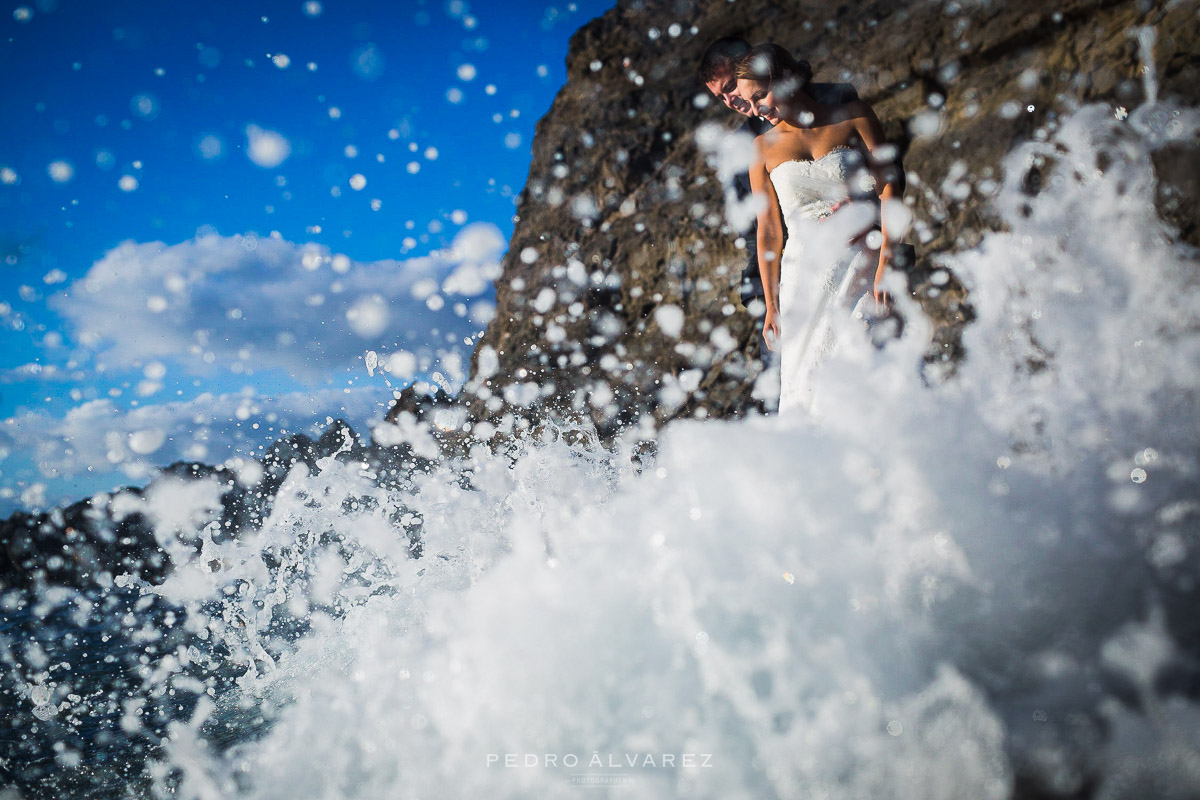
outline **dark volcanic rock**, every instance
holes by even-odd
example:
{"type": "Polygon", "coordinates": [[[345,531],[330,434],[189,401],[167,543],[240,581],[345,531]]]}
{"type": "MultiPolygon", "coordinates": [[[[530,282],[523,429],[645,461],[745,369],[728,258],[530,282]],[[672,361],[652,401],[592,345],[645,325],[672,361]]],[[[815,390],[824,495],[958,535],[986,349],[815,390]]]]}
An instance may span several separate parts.
{"type": "MultiPolygon", "coordinates": [[[[171,722],[190,718],[198,695],[190,692],[159,691],[146,680],[151,667],[184,651],[190,654],[178,673],[194,681],[207,681],[215,692],[226,693],[239,672],[221,668],[232,656],[215,639],[185,624],[187,612],[142,587],[161,583],[173,567],[169,553],[178,545],[200,547],[199,530],[215,540],[248,535],[266,523],[281,488],[292,469],[319,470],[321,460],[332,458],[370,472],[381,484],[397,486],[429,464],[401,447],[364,446],[349,424],[335,419],[316,441],[299,433],[271,444],[260,462],[244,462],[238,471],[182,461],[163,468],[145,488],[126,488],[43,513],[18,512],[0,523],[0,664],[6,679],[0,682],[0,786],[30,798],[143,796],[150,794],[142,762],[156,752],[171,722]],[[186,535],[155,517],[172,504],[177,483],[212,482],[215,490],[212,508],[197,507],[186,535]],[[45,697],[52,702],[34,703],[33,686],[50,686],[45,697]],[[76,767],[68,768],[54,754],[75,753],[76,767]],[[123,718],[136,707],[138,724],[126,725],[123,718]],[[72,688],[87,702],[65,702],[72,688]]],[[[420,555],[420,521],[398,503],[392,514],[399,537],[407,537],[414,557],[420,555]]],[[[270,632],[281,641],[301,634],[304,628],[282,623],[270,632]]],[[[280,562],[263,557],[268,569],[280,569],[280,562]]],[[[250,736],[259,722],[241,722],[250,736]]]]}
{"type": "MultiPolygon", "coordinates": [[[[1004,156],[1017,141],[1045,135],[1062,115],[1083,102],[1103,101],[1129,109],[1145,100],[1138,27],[1152,26],[1160,98],[1195,105],[1200,96],[1195,0],[1169,4],[1130,0],[896,3],[870,0],[840,4],[759,1],[621,0],[617,7],[575,33],[567,61],[568,81],[537,128],[529,181],[519,200],[517,225],[497,288],[497,314],[475,355],[466,401],[475,417],[497,421],[528,406],[531,393],[542,410],[591,419],[604,431],[649,414],[658,423],[679,415],[727,415],[747,409],[757,347],[756,326],[742,307],[735,288],[746,259],[723,215],[723,188],[697,146],[695,133],[708,120],[734,127],[739,121],[720,104],[710,103],[694,69],[707,44],[721,35],[741,34],[751,42],[774,39],[813,62],[818,80],[850,81],[875,109],[904,155],[916,224],[909,238],[919,255],[907,272],[909,287],[935,325],[928,359],[952,362],[960,356],[960,332],[970,318],[969,299],[956,279],[936,288],[928,279],[939,254],[972,246],[996,224],[986,210],[1004,156]],[[659,328],[653,312],[667,303],[683,309],[683,327],[678,340],[659,328]],[[661,389],[686,374],[674,402],[662,402],[661,389]]],[[[1162,155],[1161,213],[1194,241],[1195,179],[1175,168],[1197,163],[1195,147],[1162,155]]]]}
{"type": "Polygon", "coordinates": [[[385,420],[390,423],[395,423],[402,413],[408,413],[415,419],[425,419],[436,410],[453,408],[455,404],[450,397],[440,392],[433,395],[426,394],[417,390],[415,386],[411,385],[401,391],[394,400],[386,415],[385,420]]]}

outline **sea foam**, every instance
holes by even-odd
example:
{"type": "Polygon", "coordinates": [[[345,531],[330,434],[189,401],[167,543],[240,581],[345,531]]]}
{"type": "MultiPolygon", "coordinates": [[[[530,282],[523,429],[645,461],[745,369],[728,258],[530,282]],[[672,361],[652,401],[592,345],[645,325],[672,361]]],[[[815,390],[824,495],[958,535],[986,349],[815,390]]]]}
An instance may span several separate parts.
{"type": "Polygon", "coordinates": [[[1105,798],[1200,792],[1200,706],[1167,679],[1194,658],[1196,581],[1200,302],[1196,251],[1176,241],[1154,212],[1153,149],[1195,135],[1196,113],[1155,103],[1120,121],[1106,107],[1086,106],[1064,120],[1046,142],[1022,145],[1009,156],[992,204],[1005,226],[943,264],[967,282],[977,318],[965,335],[967,357],[952,380],[931,383],[919,367],[928,332],[911,302],[900,301],[910,321],[903,338],[878,351],[847,327],[823,377],[822,417],[676,423],[662,435],[654,458],[624,440],[607,449],[549,425],[504,453],[479,445],[469,457],[419,473],[403,488],[382,488],[362,468],[332,459],[291,472],[262,530],[230,538],[199,528],[156,593],[188,610],[189,625],[227,644],[240,677],[234,689],[203,700],[191,722],[174,722],[156,768],[158,790],[174,797],[577,797],[580,786],[612,786],[628,797],[1003,798],[1020,779],[1051,793],[1071,794],[1086,786],[1105,798]],[[218,723],[250,708],[264,717],[261,736],[231,744],[218,723]],[[1038,194],[1024,180],[1031,168],[1044,175],[1038,194]]]}

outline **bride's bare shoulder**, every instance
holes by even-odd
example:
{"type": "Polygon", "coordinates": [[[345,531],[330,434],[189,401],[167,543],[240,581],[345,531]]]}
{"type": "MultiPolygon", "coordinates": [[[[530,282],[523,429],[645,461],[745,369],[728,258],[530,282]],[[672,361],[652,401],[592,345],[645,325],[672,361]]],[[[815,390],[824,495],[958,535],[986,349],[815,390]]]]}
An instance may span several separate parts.
{"type": "Polygon", "coordinates": [[[790,126],[782,123],[765,131],[755,139],[756,145],[762,148],[771,148],[790,141],[796,131],[790,126]]]}
{"type": "Polygon", "coordinates": [[[756,156],[760,162],[769,162],[773,163],[779,160],[779,153],[788,148],[788,139],[777,129],[771,129],[761,134],[754,139],[756,156]]]}
{"type": "Polygon", "coordinates": [[[755,151],[761,159],[763,154],[769,151],[778,141],[778,134],[774,129],[769,129],[755,137],[754,142],[755,151]]]}

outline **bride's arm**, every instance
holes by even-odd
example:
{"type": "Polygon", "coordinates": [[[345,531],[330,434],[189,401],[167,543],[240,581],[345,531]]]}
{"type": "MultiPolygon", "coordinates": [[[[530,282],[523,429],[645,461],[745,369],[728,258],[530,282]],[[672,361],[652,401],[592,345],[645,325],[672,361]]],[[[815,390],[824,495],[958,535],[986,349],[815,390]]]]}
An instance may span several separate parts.
{"type": "MultiPolygon", "coordinates": [[[[900,164],[894,146],[886,142],[881,124],[869,104],[860,103],[863,113],[854,118],[855,128],[869,155],[869,166],[875,181],[876,192],[880,198],[881,206],[891,200],[900,198],[899,180],[900,164]],[[889,147],[892,155],[885,155],[889,147]]],[[[891,244],[883,219],[887,215],[881,214],[880,226],[883,239],[880,249],[879,263],[874,278],[874,295],[877,302],[885,302],[886,294],[881,287],[883,276],[891,259],[891,244]]]]}
{"type": "Polygon", "coordinates": [[[779,299],[780,257],[784,241],[782,216],[776,195],[761,153],[761,144],[756,143],[757,156],[749,171],[752,192],[764,201],[758,214],[757,233],[758,263],[764,291],[766,306],[763,334],[770,349],[774,349],[779,337],[779,299]]]}

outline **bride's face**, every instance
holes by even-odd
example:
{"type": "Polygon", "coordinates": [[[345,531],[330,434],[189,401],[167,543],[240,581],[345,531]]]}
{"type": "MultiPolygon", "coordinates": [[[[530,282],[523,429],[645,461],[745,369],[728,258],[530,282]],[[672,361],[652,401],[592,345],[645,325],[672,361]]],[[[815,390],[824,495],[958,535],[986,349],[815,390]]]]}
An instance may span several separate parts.
{"type": "Polygon", "coordinates": [[[750,105],[756,115],[764,118],[773,125],[778,124],[782,119],[779,101],[770,83],[750,78],[739,78],[737,84],[737,94],[750,105]]]}

